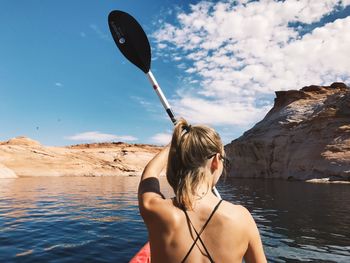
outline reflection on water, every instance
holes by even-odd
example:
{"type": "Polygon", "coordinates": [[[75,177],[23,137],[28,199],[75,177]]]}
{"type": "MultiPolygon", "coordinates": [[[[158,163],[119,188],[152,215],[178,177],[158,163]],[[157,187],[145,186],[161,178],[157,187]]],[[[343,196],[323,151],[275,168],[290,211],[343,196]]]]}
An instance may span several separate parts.
{"type": "Polygon", "coordinates": [[[265,250],[270,262],[350,262],[350,205],[348,201],[350,197],[350,185],[310,184],[299,182],[252,180],[230,180],[222,183],[221,190],[224,199],[246,206],[252,213],[258,225],[264,245],[265,250]]]}
{"type": "MultiPolygon", "coordinates": [[[[127,262],[147,239],[147,233],[138,213],[136,191],[139,177],[111,177],[37,178],[6,179],[0,180],[0,262],[12,261],[29,262],[47,261],[76,262],[92,261],[97,262],[127,262]]],[[[270,262],[350,262],[350,203],[350,187],[346,185],[318,185],[293,182],[253,180],[236,180],[228,179],[217,186],[224,199],[246,206],[253,214],[261,233],[266,253],[270,262]]],[[[171,195],[171,191],[162,180],[166,196],[171,195]]]]}
{"type": "Polygon", "coordinates": [[[11,260],[30,262],[59,260],[61,262],[76,262],[90,260],[97,262],[111,262],[120,259],[123,263],[130,255],[132,247],[135,251],[146,239],[146,232],[137,210],[136,188],[139,178],[117,177],[105,177],[103,178],[25,178],[6,180],[0,180],[0,261],[5,262],[11,260]]]}

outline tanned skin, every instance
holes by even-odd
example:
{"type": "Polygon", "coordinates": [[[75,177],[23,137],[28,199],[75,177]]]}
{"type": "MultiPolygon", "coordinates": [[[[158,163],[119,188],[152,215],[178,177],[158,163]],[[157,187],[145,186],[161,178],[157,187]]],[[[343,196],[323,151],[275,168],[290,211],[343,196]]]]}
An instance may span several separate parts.
{"type": "MultiPolygon", "coordinates": [[[[143,172],[139,187],[138,195],[140,212],[148,229],[151,251],[151,260],[155,263],[177,263],[181,262],[194,242],[196,235],[189,225],[183,210],[178,207],[173,199],[164,199],[160,191],[158,178],[161,172],[166,166],[169,153],[169,144],[149,162],[143,172]]],[[[201,235],[203,241],[211,256],[215,262],[242,262],[243,257],[247,263],[257,262],[267,263],[258,229],[253,218],[247,209],[242,206],[223,201],[218,209],[201,235]]],[[[224,166],[218,153],[205,164],[208,174],[208,181],[197,188],[198,198],[195,199],[193,210],[187,210],[188,214],[197,231],[199,232],[220,199],[215,196],[210,189],[214,187],[222,172],[224,166]]],[[[196,245],[185,262],[210,262],[201,243],[197,241],[196,245]]]]}

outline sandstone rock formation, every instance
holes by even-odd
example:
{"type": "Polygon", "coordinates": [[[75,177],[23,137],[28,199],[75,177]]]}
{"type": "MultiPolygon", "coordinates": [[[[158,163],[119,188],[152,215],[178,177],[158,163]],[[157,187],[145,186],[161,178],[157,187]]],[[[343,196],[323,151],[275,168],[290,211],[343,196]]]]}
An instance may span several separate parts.
{"type": "Polygon", "coordinates": [[[6,165],[0,164],[0,178],[17,178],[17,176],[14,171],[5,166],[6,165]]]}
{"type": "Polygon", "coordinates": [[[350,181],[350,88],[342,83],[334,83],[330,86],[311,86],[305,87],[300,90],[280,91],[276,92],[276,96],[274,106],[263,119],[239,138],[225,146],[227,154],[232,160],[232,168],[229,175],[236,177],[265,178],[277,178],[303,180],[316,179],[323,181],[343,180],[350,181]]]}
{"type": "Polygon", "coordinates": [[[35,176],[94,176],[137,175],[141,174],[145,165],[161,148],[149,145],[117,143],[102,143],[78,145],[66,147],[50,147],[42,146],[40,143],[25,137],[18,137],[5,142],[0,142],[0,178],[35,176]]]}

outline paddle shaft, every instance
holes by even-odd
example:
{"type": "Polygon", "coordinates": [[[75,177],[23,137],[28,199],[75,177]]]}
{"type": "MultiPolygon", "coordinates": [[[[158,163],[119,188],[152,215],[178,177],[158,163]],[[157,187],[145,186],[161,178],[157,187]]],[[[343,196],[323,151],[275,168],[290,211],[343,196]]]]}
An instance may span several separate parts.
{"type": "Polygon", "coordinates": [[[167,113],[174,125],[176,124],[176,119],[171,109],[170,105],[160,87],[151,70],[149,70],[146,74],[153,87],[159,98],[163,106],[167,113]]]}
{"type": "MultiPolygon", "coordinates": [[[[174,125],[176,124],[176,119],[173,113],[169,103],[161,89],[151,70],[149,70],[146,74],[151,84],[158,96],[163,106],[174,125]]],[[[216,196],[221,199],[222,199],[216,187],[214,187],[212,191],[213,191],[216,196]]]]}

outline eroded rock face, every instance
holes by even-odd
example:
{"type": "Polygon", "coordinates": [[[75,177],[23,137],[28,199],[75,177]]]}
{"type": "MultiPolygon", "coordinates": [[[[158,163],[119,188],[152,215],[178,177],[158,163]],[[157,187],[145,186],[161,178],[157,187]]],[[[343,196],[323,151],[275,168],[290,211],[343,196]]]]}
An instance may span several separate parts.
{"type": "Polygon", "coordinates": [[[14,171],[5,166],[6,165],[0,164],[0,178],[17,178],[17,176],[14,171]]]}
{"type": "Polygon", "coordinates": [[[328,178],[332,180],[350,180],[350,88],[342,83],[334,83],[330,86],[311,86],[305,87],[300,90],[282,91],[277,91],[274,106],[262,121],[246,132],[239,138],[225,146],[226,153],[232,160],[231,176],[257,178],[278,178],[303,180],[328,178]]]}
{"type": "Polygon", "coordinates": [[[156,146],[118,143],[102,143],[78,145],[66,147],[50,147],[42,146],[40,143],[25,137],[18,137],[5,142],[0,142],[0,178],[38,176],[107,176],[130,175],[140,175],[148,162],[161,148],[156,146]]]}

